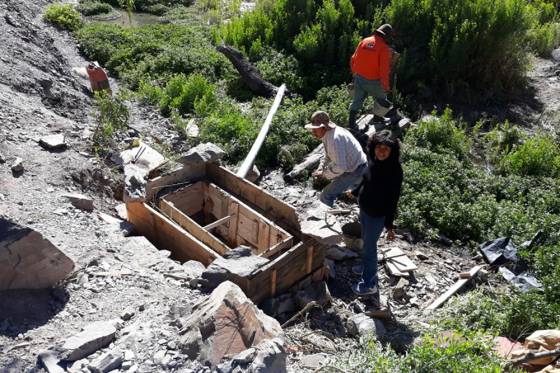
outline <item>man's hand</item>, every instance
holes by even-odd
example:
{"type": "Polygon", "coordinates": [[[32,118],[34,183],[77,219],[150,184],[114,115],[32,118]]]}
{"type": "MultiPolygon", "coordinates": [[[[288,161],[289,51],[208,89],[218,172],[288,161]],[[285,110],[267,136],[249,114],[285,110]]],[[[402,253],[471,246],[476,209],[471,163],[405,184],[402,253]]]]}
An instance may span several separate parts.
{"type": "Polygon", "coordinates": [[[395,233],[393,229],[389,229],[387,230],[387,234],[386,236],[387,240],[392,241],[395,239],[395,233]]]}
{"type": "Polygon", "coordinates": [[[319,170],[317,170],[312,173],[312,175],[313,177],[318,178],[324,178],[323,171],[319,170]]]}

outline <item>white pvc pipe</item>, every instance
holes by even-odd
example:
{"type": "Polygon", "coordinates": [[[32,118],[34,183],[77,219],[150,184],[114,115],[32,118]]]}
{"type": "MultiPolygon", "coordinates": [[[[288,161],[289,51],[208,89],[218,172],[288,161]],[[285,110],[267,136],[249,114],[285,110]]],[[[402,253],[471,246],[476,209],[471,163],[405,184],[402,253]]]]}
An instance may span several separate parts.
{"type": "Polygon", "coordinates": [[[283,83],[278,90],[277,94],[271,108],[263,125],[253,145],[238,171],[237,172],[237,176],[245,178],[247,174],[252,167],[255,159],[266,137],[270,127],[273,117],[277,110],[280,104],[284,94],[286,87],[283,83]]]}

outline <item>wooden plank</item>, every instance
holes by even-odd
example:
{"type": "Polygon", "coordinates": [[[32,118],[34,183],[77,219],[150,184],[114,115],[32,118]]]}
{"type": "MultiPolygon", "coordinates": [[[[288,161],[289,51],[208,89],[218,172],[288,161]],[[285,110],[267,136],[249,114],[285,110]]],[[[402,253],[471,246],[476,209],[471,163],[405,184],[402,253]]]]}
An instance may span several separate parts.
{"type": "Polygon", "coordinates": [[[222,188],[227,190],[235,196],[249,203],[249,205],[297,238],[301,240],[301,233],[297,215],[294,208],[282,201],[281,201],[259,187],[242,178],[238,177],[225,168],[213,163],[206,163],[206,174],[208,179],[222,188]]]}
{"type": "Polygon", "coordinates": [[[198,165],[182,165],[173,171],[147,181],[146,188],[146,201],[150,201],[154,200],[156,194],[168,187],[175,187],[183,183],[198,181],[206,177],[206,167],[203,163],[198,165]]]}
{"type": "Polygon", "coordinates": [[[190,216],[195,214],[202,210],[203,206],[204,198],[200,198],[204,195],[204,182],[198,182],[194,184],[177,190],[164,196],[161,200],[164,200],[173,203],[175,208],[190,216]]]}
{"type": "Polygon", "coordinates": [[[228,233],[227,237],[228,237],[231,245],[237,247],[237,239],[236,241],[237,236],[238,226],[239,204],[234,201],[230,201],[228,208],[228,214],[232,216],[232,218],[229,223],[228,229],[228,233]]]}
{"type": "Polygon", "coordinates": [[[232,217],[231,215],[228,215],[203,227],[204,229],[208,231],[229,221],[232,217]]]}
{"type": "Polygon", "coordinates": [[[382,255],[384,259],[387,259],[400,256],[405,255],[405,254],[401,249],[396,247],[391,247],[393,248],[390,248],[386,251],[382,252],[382,255]]]}
{"type": "Polygon", "coordinates": [[[217,252],[222,255],[228,252],[230,248],[199,225],[188,216],[176,208],[172,203],[165,200],[160,200],[160,208],[167,216],[199,240],[204,243],[217,252]]]}
{"type": "Polygon", "coordinates": [[[267,250],[259,254],[259,256],[262,256],[266,258],[269,258],[286,249],[291,247],[293,244],[293,237],[289,236],[283,241],[278,243],[267,250]]]}
{"type": "Polygon", "coordinates": [[[276,294],[277,273],[278,272],[274,269],[273,269],[271,275],[271,296],[275,296],[276,294]]]}
{"type": "Polygon", "coordinates": [[[391,261],[387,261],[386,263],[386,267],[389,271],[391,275],[396,276],[405,277],[409,277],[411,273],[407,272],[403,272],[398,269],[391,261]]]}
{"type": "Polygon", "coordinates": [[[238,236],[237,241],[240,238],[250,243],[253,247],[258,248],[258,234],[259,224],[257,220],[254,216],[250,217],[245,213],[247,213],[246,209],[241,206],[239,207],[238,222],[238,230],[237,234],[238,236]]]}
{"type": "Polygon", "coordinates": [[[258,254],[262,253],[268,250],[270,246],[270,241],[271,231],[274,231],[274,227],[272,227],[264,221],[260,220],[259,219],[258,226],[259,224],[258,231],[258,254]]]}
{"type": "Polygon", "coordinates": [[[411,271],[417,269],[417,266],[405,255],[401,256],[393,257],[387,260],[391,263],[394,264],[399,271],[404,272],[411,271]]]}
{"type": "Polygon", "coordinates": [[[135,227],[140,232],[151,242],[160,249],[171,250],[173,258],[181,261],[196,260],[208,265],[220,255],[207,246],[177,224],[144,203],[138,202],[127,203],[127,211],[129,220],[135,227]]]}
{"type": "Polygon", "coordinates": [[[469,271],[470,277],[468,278],[464,278],[460,279],[453,285],[443,294],[439,297],[426,308],[429,310],[433,310],[437,308],[444,303],[453,295],[459,290],[473,277],[477,274],[479,270],[483,268],[486,265],[478,265],[474,267],[469,271]]]}
{"type": "Polygon", "coordinates": [[[307,249],[306,258],[306,272],[307,274],[311,273],[312,268],[313,252],[314,249],[313,246],[309,246],[307,249]]]}

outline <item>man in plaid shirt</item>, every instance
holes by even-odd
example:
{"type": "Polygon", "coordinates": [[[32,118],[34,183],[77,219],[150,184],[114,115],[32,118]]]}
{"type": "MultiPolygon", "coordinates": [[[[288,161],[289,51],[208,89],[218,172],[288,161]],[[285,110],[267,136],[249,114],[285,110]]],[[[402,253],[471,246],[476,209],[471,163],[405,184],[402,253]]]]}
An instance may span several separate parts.
{"type": "Polygon", "coordinates": [[[311,123],[307,124],[304,128],[311,130],[314,136],[322,140],[325,152],[325,157],[317,170],[313,174],[314,177],[330,179],[331,183],[324,188],[320,196],[320,200],[325,204],[332,207],[336,198],[341,194],[356,187],[360,184],[363,175],[367,170],[367,158],[360,144],[349,131],[331,122],[328,114],[323,111],[316,111],[311,117],[311,123]]]}

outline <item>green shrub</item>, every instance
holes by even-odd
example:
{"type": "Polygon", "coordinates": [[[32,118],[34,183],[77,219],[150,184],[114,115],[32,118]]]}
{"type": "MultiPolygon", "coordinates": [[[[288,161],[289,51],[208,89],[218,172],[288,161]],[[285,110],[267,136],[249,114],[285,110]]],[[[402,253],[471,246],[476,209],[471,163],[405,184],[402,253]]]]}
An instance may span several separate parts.
{"type": "Polygon", "coordinates": [[[332,121],[341,126],[346,127],[348,122],[348,115],[349,105],[351,98],[348,88],[344,85],[339,86],[325,87],[320,89],[317,93],[316,99],[313,101],[308,103],[308,107],[314,105],[313,111],[318,110],[323,110],[328,113],[332,121]]]}
{"type": "Polygon", "coordinates": [[[532,50],[539,55],[545,57],[549,57],[552,50],[560,46],[560,22],[549,22],[544,24],[536,26],[528,31],[529,44],[532,50]]]}
{"type": "Polygon", "coordinates": [[[255,65],[257,69],[261,74],[264,79],[278,86],[284,83],[291,92],[298,92],[302,90],[304,82],[301,76],[301,69],[297,60],[292,56],[287,56],[270,48],[263,48],[261,55],[255,65]]]}
{"type": "Polygon", "coordinates": [[[484,136],[489,148],[489,157],[492,162],[499,162],[502,157],[510,153],[520,142],[523,136],[522,132],[515,126],[506,121],[502,124],[497,125],[493,130],[489,132],[484,136]]]}
{"type": "Polygon", "coordinates": [[[219,107],[219,109],[213,112],[208,116],[203,119],[200,125],[200,140],[203,142],[212,142],[222,147],[225,152],[225,160],[230,162],[235,163],[245,158],[258,132],[258,128],[251,119],[244,115],[235,107],[231,105],[224,104],[219,107]]]}
{"type": "Polygon", "coordinates": [[[422,121],[418,124],[418,128],[411,132],[408,137],[408,142],[420,146],[425,147],[431,150],[439,153],[444,152],[451,152],[460,158],[466,156],[470,148],[470,141],[463,128],[463,124],[453,119],[451,109],[446,109],[441,117],[432,116],[432,119],[422,121]]]}
{"type": "Polygon", "coordinates": [[[504,171],[515,174],[520,175],[551,176],[560,176],[560,146],[556,143],[552,137],[545,135],[538,135],[531,138],[525,143],[518,147],[503,158],[501,162],[501,166],[504,171]]]}
{"type": "Polygon", "coordinates": [[[79,12],[74,9],[73,5],[69,4],[62,4],[57,3],[49,5],[47,8],[44,15],[44,19],[49,22],[62,29],[66,29],[68,30],[75,31],[82,27],[83,21],[79,12]]]}
{"type": "Polygon", "coordinates": [[[164,25],[148,25],[131,29],[126,29],[116,25],[90,24],[81,29],[77,34],[82,52],[91,60],[95,60],[106,67],[120,78],[124,79],[132,89],[137,89],[140,81],[145,80],[155,81],[162,85],[174,75],[182,73],[188,75],[198,72],[213,82],[232,74],[232,67],[225,57],[215,50],[203,29],[197,26],[172,24],[164,25]]]}
{"type": "Polygon", "coordinates": [[[91,16],[101,14],[107,14],[113,10],[112,5],[97,1],[82,1],[75,9],[85,16],[91,16]]]}
{"type": "Polygon", "coordinates": [[[526,30],[534,23],[534,17],[525,0],[430,0],[419,2],[412,0],[394,0],[388,8],[388,12],[391,23],[398,33],[397,44],[403,51],[398,68],[399,82],[406,91],[415,91],[420,83],[424,83],[440,96],[444,95],[453,96],[464,95],[463,99],[473,101],[484,99],[495,98],[497,94],[514,91],[523,77],[527,65],[525,48],[518,47],[524,43],[526,30]]]}
{"type": "Polygon", "coordinates": [[[160,109],[164,115],[169,115],[172,109],[176,109],[181,114],[193,113],[197,108],[200,114],[208,112],[216,104],[215,87],[210,83],[202,75],[194,74],[187,77],[181,73],[169,80],[164,90],[160,103],[160,109]]]}
{"type": "Polygon", "coordinates": [[[121,99],[112,97],[104,90],[95,93],[95,101],[97,109],[94,116],[95,117],[96,127],[93,134],[93,149],[98,154],[104,153],[114,148],[116,144],[114,137],[119,131],[123,131],[128,126],[129,111],[127,107],[121,99]]]}
{"type": "Polygon", "coordinates": [[[137,94],[139,99],[141,103],[147,104],[154,105],[154,106],[159,104],[163,97],[163,91],[160,87],[156,86],[149,82],[141,81],[139,84],[138,92],[137,94]]]}

